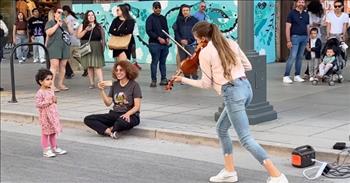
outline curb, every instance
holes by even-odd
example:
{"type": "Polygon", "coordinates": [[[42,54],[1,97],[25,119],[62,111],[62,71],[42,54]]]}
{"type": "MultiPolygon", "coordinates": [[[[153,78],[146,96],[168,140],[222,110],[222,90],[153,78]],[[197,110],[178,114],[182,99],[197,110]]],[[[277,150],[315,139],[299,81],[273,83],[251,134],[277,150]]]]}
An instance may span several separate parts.
{"type": "MultiPolygon", "coordinates": [[[[188,132],[165,129],[155,128],[140,127],[136,127],[131,130],[123,133],[135,136],[148,138],[152,139],[163,140],[188,144],[210,146],[219,148],[220,146],[217,136],[200,133],[192,132],[188,132]]],[[[8,111],[2,109],[0,113],[1,117],[1,122],[6,121],[21,123],[34,124],[39,124],[38,116],[31,113],[8,111]]],[[[269,154],[280,155],[290,157],[291,153],[295,147],[291,147],[291,145],[278,143],[274,143],[263,141],[256,140],[269,154]]],[[[317,159],[327,160],[328,161],[333,162],[340,152],[338,151],[326,149],[317,149],[316,155],[317,159]]],[[[60,118],[61,123],[67,128],[87,129],[82,121],[76,119],[64,118],[60,118]]],[[[233,139],[233,145],[237,148],[242,148],[239,143],[238,139],[233,139]]]]}

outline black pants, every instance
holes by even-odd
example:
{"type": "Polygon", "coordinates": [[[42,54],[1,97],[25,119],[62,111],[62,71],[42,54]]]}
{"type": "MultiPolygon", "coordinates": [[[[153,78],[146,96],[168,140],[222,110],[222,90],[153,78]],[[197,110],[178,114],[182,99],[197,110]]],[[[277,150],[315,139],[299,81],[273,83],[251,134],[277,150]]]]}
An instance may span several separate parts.
{"type": "Polygon", "coordinates": [[[74,73],[68,61],[67,60],[66,69],[65,76],[71,77],[73,75],[71,74],[75,74],[74,73]]]}
{"type": "Polygon", "coordinates": [[[116,131],[119,132],[126,130],[128,130],[136,126],[140,123],[139,115],[135,114],[130,116],[130,122],[125,121],[125,120],[119,117],[125,113],[116,112],[111,110],[110,109],[109,113],[101,114],[90,115],[85,117],[84,119],[84,123],[89,127],[94,130],[99,134],[104,135],[107,128],[113,127],[112,132],[116,131]]]}

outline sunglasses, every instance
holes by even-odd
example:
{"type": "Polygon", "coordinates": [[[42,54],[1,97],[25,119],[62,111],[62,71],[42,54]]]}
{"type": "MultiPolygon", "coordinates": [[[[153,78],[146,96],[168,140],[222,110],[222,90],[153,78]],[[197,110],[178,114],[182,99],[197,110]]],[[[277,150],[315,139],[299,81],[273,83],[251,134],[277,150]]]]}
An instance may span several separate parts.
{"type": "Polygon", "coordinates": [[[341,8],[343,6],[341,5],[335,5],[334,8],[341,8]]]}
{"type": "Polygon", "coordinates": [[[161,9],[161,7],[160,6],[156,6],[156,7],[153,8],[155,9],[161,9]]]}

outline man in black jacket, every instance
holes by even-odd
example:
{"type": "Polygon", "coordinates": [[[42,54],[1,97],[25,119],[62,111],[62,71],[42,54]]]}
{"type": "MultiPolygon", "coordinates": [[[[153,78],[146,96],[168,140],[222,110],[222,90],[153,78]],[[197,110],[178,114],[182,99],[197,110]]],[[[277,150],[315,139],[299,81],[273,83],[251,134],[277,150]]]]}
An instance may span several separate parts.
{"type": "MultiPolygon", "coordinates": [[[[190,11],[190,6],[185,4],[183,4],[180,9],[179,16],[178,16],[176,21],[173,26],[174,31],[175,35],[175,40],[181,44],[183,48],[187,50],[188,52],[192,54],[195,50],[194,46],[195,42],[195,39],[192,33],[192,30],[193,26],[199,21],[193,16],[191,16],[190,11]]],[[[181,62],[189,56],[182,48],[178,47],[178,51],[181,62]]],[[[194,79],[198,79],[197,72],[192,74],[192,78],[194,79]]],[[[189,75],[185,75],[185,77],[190,77],[189,75]]]]}
{"type": "Polygon", "coordinates": [[[169,38],[161,31],[163,30],[168,33],[168,26],[166,18],[161,14],[161,4],[158,2],[153,2],[153,13],[147,18],[146,23],[146,31],[149,37],[149,50],[152,58],[151,67],[151,82],[150,87],[156,87],[157,77],[157,66],[159,61],[159,67],[161,74],[161,80],[160,85],[167,85],[166,70],[166,61],[169,50],[168,46],[169,44],[169,38]]]}

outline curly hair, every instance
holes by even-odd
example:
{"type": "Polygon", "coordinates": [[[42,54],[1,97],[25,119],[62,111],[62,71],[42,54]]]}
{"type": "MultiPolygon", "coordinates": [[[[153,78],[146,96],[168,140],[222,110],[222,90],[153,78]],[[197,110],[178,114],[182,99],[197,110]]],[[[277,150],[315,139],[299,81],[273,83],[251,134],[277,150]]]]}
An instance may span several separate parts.
{"type": "Polygon", "coordinates": [[[120,66],[124,71],[125,69],[126,75],[126,77],[130,80],[135,80],[138,76],[139,72],[138,72],[139,70],[135,67],[137,66],[135,66],[128,61],[119,61],[115,63],[113,67],[112,73],[112,77],[117,80],[118,80],[117,76],[116,75],[116,70],[117,66],[120,66]]]}
{"type": "Polygon", "coordinates": [[[40,68],[35,76],[35,79],[38,85],[41,86],[40,81],[44,81],[46,77],[50,75],[53,76],[53,74],[50,70],[43,68],[41,70],[40,68]]]}

